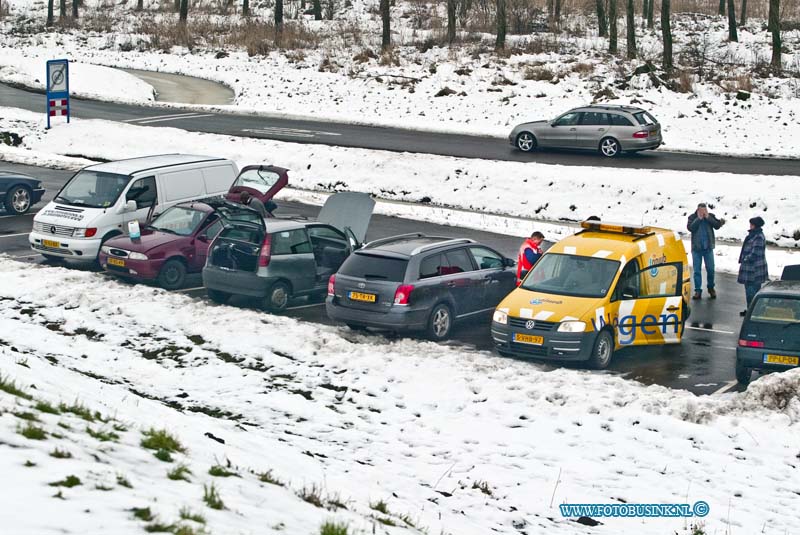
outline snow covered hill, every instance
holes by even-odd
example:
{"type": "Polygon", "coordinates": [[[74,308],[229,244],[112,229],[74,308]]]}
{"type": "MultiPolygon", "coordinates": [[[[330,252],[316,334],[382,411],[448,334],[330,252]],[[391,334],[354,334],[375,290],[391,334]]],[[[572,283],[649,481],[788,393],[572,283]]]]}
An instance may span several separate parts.
{"type": "Polygon", "coordinates": [[[658,387],[646,387],[606,374],[567,369],[547,370],[529,363],[416,340],[392,340],[226,306],[213,306],[151,288],[121,284],[92,273],[23,264],[0,258],[0,502],[4,511],[2,533],[141,533],[160,529],[180,533],[264,533],[317,534],[325,522],[347,524],[349,533],[512,534],[682,534],[697,522],[709,533],[798,533],[800,443],[798,439],[800,370],[759,378],[745,393],[703,398],[658,387]],[[700,499],[711,505],[708,516],[700,519],[602,518],[594,528],[560,516],[561,503],[693,503],[700,499]]]}

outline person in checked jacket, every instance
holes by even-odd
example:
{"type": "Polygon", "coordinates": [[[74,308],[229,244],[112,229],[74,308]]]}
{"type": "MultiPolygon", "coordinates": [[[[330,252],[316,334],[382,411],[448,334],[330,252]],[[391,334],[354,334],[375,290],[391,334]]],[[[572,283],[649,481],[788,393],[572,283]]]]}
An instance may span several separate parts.
{"type": "MultiPolygon", "coordinates": [[[[766,257],[766,241],[762,228],[765,223],[762,217],[757,216],[749,220],[750,228],[748,235],[743,242],[739,258],[740,266],[737,281],[745,286],[746,305],[749,308],[754,296],[759,290],[762,284],[768,280],[768,267],[766,257]]],[[[746,309],[739,314],[744,317],[748,311],[746,309]]]]}

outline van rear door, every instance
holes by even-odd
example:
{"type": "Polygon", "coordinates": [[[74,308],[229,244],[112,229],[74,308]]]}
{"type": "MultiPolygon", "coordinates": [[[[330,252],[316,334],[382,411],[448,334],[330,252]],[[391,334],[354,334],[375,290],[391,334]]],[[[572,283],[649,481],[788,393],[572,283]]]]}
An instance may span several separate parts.
{"type": "Polygon", "coordinates": [[[349,228],[360,244],[364,242],[375,203],[368,193],[340,192],[329,196],[316,219],[321,222],[331,225],[344,232],[349,228]]]}

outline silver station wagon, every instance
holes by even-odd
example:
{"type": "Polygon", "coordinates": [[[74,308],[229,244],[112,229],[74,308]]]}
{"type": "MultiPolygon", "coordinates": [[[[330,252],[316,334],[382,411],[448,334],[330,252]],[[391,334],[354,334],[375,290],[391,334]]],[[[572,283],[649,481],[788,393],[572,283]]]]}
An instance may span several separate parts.
{"type": "Polygon", "coordinates": [[[524,152],[531,152],[539,148],[551,148],[596,150],[606,157],[613,158],[624,152],[635,152],[659,148],[662,143],[661,127],[657,120],[648,112],[638,107],[605,105],[575,108],[552,120],[542,120],[520,124],[511,131],[508,141],[516,148],[524,152]]]}

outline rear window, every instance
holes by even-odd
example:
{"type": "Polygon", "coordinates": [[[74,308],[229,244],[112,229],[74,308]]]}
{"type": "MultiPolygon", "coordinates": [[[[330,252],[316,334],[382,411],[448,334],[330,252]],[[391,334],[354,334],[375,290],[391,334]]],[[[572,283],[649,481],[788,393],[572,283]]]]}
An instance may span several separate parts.
{"type": "Polygon", "coordinates": [[[222,239],[241,241],[256,244],[260,244],[263,240],[263,234],[261,230],[255,227],[234,226],[236,227],[228,227],[222,230],[219,236],[222,239]]]}
{"type": "Polygon", "coordinates": [[[647,112],[638,112],[633,114],[635,118],[640,125],[654,125],[658,124],[657,120],[651,115],[647,112]]]}
{"type": "Polygon", "coordinates": [[[609,114],[610,124],[616,126],[633,126],[633,124],[625,117],[621,115],[615,114],[609,114]]]}
{"type": "Polygon", "coordinates": [[[355,253],[348,257],[339,269],[339,273],[346,276],[370,280],[384,280],[396,282],[402,282],[405,276],[408,260],[374,255],[355,253]]]}
{"type": "Polygon", "coordinates": [[[753,305],[753,310],[750,319],[753,321],[763,321],[777,323],[795,323],[800,322],[800,298],[784,297],[765,296],[757,298],[753,305]]]}

